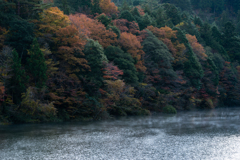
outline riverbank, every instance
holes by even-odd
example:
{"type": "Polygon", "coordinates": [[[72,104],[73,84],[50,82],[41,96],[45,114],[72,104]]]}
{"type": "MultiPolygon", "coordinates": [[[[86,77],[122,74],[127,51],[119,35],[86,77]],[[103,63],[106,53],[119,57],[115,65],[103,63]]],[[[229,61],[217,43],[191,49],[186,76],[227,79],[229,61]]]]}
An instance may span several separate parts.
{"type": "MultiPolygon", "coordinates": [[[[58,118],[54,117],[56,118],[49,119],[48,121],[35,120],[21,121],[16,122],[10,120],[12,119],[5,118],[3,115],[0,115],[0,125],[4,125],[23,124],[39,124],[50,123],[73,122],[93,122],[107,120],[114,120],[123,117],[129,117],[136,116],[134,117],[143,116],[160,115],[158,114],[166,115],[171,114],[169,115],[174,115],[180,113],[185,113],[193,111],[197,112],[201,112],[205,110],[208,111],[213,111],[216,109],[226,109],[230,107],[218,107],[213,109],[207,108],[209,109],[203,109],[197,108],[189,110],[178,110],[171,108],[169,112],[169,110],[161,112],[152,111],[151,113],[150,111],[144,112],[137,112],[143,114],[135,114],[127,115],[129,114],[115,115],[109,115],[109,114],[105,112],[100,114],[101,116],[97,118],[95,117],[83,117],[76,119],[70,119],[66,120],[58,118]]],[[[233,106],[229,108],[239,108],[238,106],[234,107],[233,106]]]]}

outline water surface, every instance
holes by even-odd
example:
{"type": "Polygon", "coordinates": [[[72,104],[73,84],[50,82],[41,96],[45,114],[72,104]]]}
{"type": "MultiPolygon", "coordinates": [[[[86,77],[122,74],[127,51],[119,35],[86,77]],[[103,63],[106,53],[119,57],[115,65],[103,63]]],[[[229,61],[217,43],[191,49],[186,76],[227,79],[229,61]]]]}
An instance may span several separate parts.
{"type": "Polygon", "coordinates": [[[146,117],[131,117],[108,121],[79,123],[35,124],[16,125],[6,126],[0,126],[0,160],[14,159],[18,160],[27,159],[47,159],[88,160],[121,160],[125,159],[134,160],[145,160],[149,159],[158,160],[178,160],[187,159],[216,160],[240,160],[240,108],[227,108],[204,111],[195,111],[179,113],[173,116],[160,114],[146,117]]]}

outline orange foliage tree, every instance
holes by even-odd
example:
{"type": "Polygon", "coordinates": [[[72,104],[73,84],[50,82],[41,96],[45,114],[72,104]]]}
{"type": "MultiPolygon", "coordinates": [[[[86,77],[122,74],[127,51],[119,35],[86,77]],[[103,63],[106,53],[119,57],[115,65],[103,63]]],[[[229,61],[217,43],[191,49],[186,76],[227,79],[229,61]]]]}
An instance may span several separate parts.
{"type": "Polygon", "coordinates": [[[189,34],[186,34],[186,38],[187,38],[194,52],[198,57],[200,59],[205,61],[207,57],[206,53],[205,55],[205,50],[201,44],[199,44],[197,39],[195,35],[193,36],[189,34]]]}
{"type": "Polygon", "coordinates": [[[87,60],[84,57],[84,55],[82,51],[86,42],[85,40],[79,38],[78,33],[78,31],[75,26],[71,25],[64,28],[59,29],[56,33],[56,37],[57,36],[55,40],[56,42],[59,46],[56,56],[62,60],[61,65],[66,65],[65,68],[66,68],[66,72],[69,73],[83,72],[87,70],[90,70],[90,68],[87,64],[87,60]]]}
{"type": "Polygon", "coordinates": [[[113,15],[117,15],[118,13],[118,7],[114,4],[116,3],[111,2],[111,0],[100,0],[100,3],[99,4],[102,11],[104,13],[109,16],[113,15]]]}
{"type": "Polygon", "coordinates": [[[83,91],[82,80],[80,80],[79,75],[83,72],[91,69],[83,53],[84,46],[86,43],[86,38],[80,36],[79,31],[73,24],[72,26],[68,16],[66,15],[56,7],[53,7],[46,10],[40,14],[40,19],[37,23],[36,21],[37,27],[36,35],[46,40],[48,40],[43,43],[50,42],[50,51],[46,48],[42,48],[46,52],[53,52],[50,55],[46,54],[46,55],[55,62],[58,61],[59,63],[54,64],[50,61],[50,72],[47,83],[48,89],[49,90],[48,97],[49,100],[54,102],[54,104],[62,116],[67,113],[71,117],[73,118],[80,114],[79,110],[83,105],[83,101],[85,98],[85,92],[83,91]]]}
{"type": "Polygon", "coordinates": [[[80,36],[81,37],[85,37],[83,38],[89,39],[89,38],[97,41],[105,48],[110,45],[115,45],[117,41],[117,36],[113,31],[109,30],[107,30],[105,26],[100,22],[97,22],[99,21],[87,17],[86,15],[82,14],[77,14],[73,15],[70,15],[69,17],[73,25],[75,25],[79,32],[80,36]]]}
{"type": "Polygon", "coordinates": [[[136,36],[130,33],[124,32],[121,35],[119,42],[123,50],[131,54],[131,56],[138,62],[135,65],[136,69],[141,72],[145,72],[146,71],[146,67],[144,66],[144,62],[143,58],[145,54],[143,50],[140,42],[136,36]]]}

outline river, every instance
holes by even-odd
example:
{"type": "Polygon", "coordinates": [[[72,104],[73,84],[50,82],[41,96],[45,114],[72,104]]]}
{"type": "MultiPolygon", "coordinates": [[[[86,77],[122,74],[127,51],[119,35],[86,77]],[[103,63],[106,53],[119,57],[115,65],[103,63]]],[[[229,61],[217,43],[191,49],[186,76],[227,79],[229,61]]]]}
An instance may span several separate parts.
{"type": "Polygon", "coordinates": [[[24,124],[18,125],[0,126],[0,159],[3,160],[53,159],[68,160],[151,160],[229,160],[240,160],[240,108],[219,108],[221,109],[198,111],[181,112],[176,115],[169,115],[159,114],[143,117],[128,117],[105,121],[93,122],[76,122],[41,124],[24,124]]]}

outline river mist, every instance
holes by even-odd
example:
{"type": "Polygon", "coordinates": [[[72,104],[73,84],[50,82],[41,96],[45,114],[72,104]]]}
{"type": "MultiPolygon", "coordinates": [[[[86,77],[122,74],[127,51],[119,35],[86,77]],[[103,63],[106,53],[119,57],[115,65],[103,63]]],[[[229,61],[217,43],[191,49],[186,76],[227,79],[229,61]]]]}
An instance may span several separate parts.
{"type": "Polygon", "coordinates": [[[240,108],[225,108],[212,110],[183,112],[176,115],[168,115],[160,114],[143,117],[133,117],[121,118],[114,120],[95,122],[74,122],[47,124],[26,124],[20,125],[0,126],[0,160],[14,159],[18,160],[23,159],[55,159],[88,160],[104,160],[115,159],[144,160],[148,159],[165,160],[198,159],[215,160],[226,159],[237,160],[240,156],[240,108]]]}

